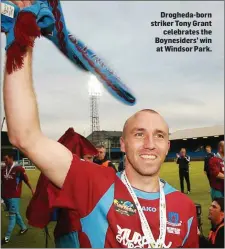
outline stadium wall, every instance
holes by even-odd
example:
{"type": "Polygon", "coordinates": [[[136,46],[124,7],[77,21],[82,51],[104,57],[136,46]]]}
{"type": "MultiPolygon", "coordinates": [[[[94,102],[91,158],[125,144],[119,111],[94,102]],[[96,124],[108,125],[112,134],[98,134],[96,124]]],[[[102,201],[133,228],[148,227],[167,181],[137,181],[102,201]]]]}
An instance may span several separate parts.
{"type": "Polygon", "coordinates": [[[204,160],[205,155],[206,157],[205,147],[209,144],[212,148],[212,150],[215,154],[217,151],[217,146],[219,142],[219,141],[224,140],[224,137],[225,136],[221,135],[217,137],[212,136],[212,137],[203,138],[203,137],[195,139],[191,138],[192,139],[185,139],[171,140],[171,145],[170,150],[166,159],[166,161],[174,161],[176,157],[176,153],[180,153],[179,152],[181,148],[186,148],[187,152],[187,153],[191,158],[192,161],[199,161],[204,160]]]}

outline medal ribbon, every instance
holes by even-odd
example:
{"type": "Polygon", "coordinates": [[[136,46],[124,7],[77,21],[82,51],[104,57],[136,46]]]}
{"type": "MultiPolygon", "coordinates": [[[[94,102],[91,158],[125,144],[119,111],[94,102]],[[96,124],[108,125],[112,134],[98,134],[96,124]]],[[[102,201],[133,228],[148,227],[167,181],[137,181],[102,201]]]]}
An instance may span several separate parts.
{"type": "Polygon", "coordinates": [[[13,163],[13,164],[10,168],[8,172],[8,166],[6,166],[6,175],[5,173],[6,179],[8,179],[10,174],[12,170],[15,165],[15,163],[13,163]]]}
{"type": "Polygon", "coordinates": [[[159,202],[160,210],[160,229],[159,227],[160,232],[159,239],[155,240],[150,227],[143,211],[136,195],[132,187],[131,186],[124,170],[121,175],[121,179],[124,184],[129,192],[135,204],[140,218],[142,230],[145,237],[146,238],[149,245],[148,248],[168,248],[172,245],[171,241],[168,246],[165,245],[166,229],[166,224],[167,220],[166,213],[166,207],[165,194],[163,189],[163,185],[164,185],[159,178],[160,194],[160,204],[159,202]]]}

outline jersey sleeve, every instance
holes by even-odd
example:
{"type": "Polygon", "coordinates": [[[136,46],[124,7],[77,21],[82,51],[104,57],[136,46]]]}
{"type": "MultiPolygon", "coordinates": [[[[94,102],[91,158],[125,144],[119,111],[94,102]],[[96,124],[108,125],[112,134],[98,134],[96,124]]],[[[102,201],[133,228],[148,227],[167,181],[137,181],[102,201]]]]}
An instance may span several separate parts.
{"type": "Polygon", "coordinates": [[[210,175],[214,176],[215,177],[219,174],[220,170],[220,168],[218,166],[218,160],[215,158],[211,158],[209,161],[209,169],[210,175]]]}
{"type": "Polygon", "coordinates": [[[87,162],[81,159],[74,155],[71,165],[65,180],[62,188],[59,192],[57,196],[54,200],[49,200],[51,205],[54,207],[65,208],[72,209],[78,212],[81,217],[85,216],[92,211],[93,208],[108,189],[115,181],[116,174],[113,168],[106,167],[100,166],[93,163],[87,162]]]}
{"type": "Polygon", "coordinates": [[[198,226],[196,211],[196,208],[194,204],[192,203],[191,202],[190,209],[190,219],[188,221],[188,228],[189,234],[188,232],[187,237],[185,241],[185,242],[182,247],[185,248],[199,248],[199,243],[198,226]]]}
{"type": "Polygon", "coordinates": [[[56,198],[57,194],[60,190],[60,189],[54,186],[46,176],[41,173],[39,177],[35,192],[29,204],[28,205],[26,212],[26,216],[28,220],[29,225],[36,227],[43,228],[48,225],[48,224],[51,219],[51,214],[53,210],[49,205],[49,199],[53,200],[56,198]]]}

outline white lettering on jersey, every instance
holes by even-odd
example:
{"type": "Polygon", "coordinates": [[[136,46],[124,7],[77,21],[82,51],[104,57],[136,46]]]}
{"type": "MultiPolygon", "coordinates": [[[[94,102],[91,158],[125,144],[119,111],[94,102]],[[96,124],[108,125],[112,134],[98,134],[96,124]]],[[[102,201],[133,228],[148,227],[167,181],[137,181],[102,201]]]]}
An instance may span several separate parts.
{"type": "MultiPolygon", "coordinates": [[[[126,228],[122,228],[118,225],[117,224],[118,231],[116,237],[116,239],[119,243],[128,248],[143,248],[147,245],[149,244],[145,236],[143,234],[143,237],[140,233],[136,232],[132,232],[131,229],[126,228]]],[[[172,244],[172,242],[170,242],[170,247],[172,244]]],[[[162,246],[165,248],[165,245],[162,246]]]]}
{"type": "Polygon", "coordinates": [[[171,227],[167,227],[167,231],[168,233],[177,234],[177,235],[180,234],[180,229],[179,228],[171,227]]]}
{"type": "Polygon", "coordinates": [[[182,225],[182,221],[181,221],[178,223],[174,223],[167,221],[167,225],[172,226],[176,226],[174,227],[181,226],[182,225]]]}
{"type": "Polygon", "coordinates": [[[158,210],[156,208],[152,207],[142,206],[142,210],[146,212],[155,212],[158,210]]]}

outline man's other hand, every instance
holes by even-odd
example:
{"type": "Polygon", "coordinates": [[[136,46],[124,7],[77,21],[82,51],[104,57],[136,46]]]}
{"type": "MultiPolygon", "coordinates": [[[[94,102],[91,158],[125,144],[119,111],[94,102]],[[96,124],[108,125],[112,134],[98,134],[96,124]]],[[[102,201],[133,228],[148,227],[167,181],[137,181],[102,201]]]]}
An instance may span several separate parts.
{"type": "Polygon", "coordinates": [[[26,1],[28,0],[25,1],[11,0],[12,3],[16,5],[20,8],[24,8],[29,6],[32,5],[33,1],[26,1]]]}

